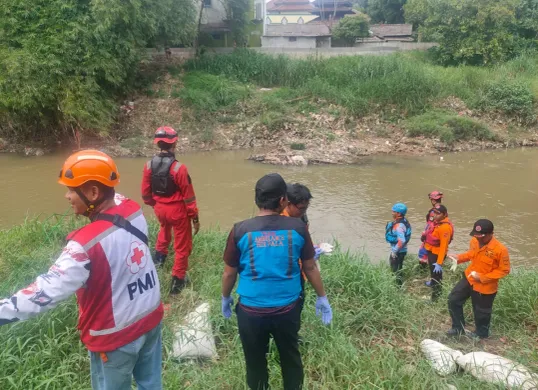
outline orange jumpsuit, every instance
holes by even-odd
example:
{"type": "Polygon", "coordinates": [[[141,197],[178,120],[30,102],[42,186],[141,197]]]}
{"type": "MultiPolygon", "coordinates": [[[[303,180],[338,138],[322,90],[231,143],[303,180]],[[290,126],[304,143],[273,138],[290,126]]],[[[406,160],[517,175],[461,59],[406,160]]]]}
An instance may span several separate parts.
{"type": "Polygon", "coordinates": [[[170,166],[170,173],[178,189],[171,197],[164,197],[154,194],[151,187],[151,160],[144,167],[142,184],[141,189],[144,203],[153,207],[157,218],[161,226],[158,234],[155,250],[166,255],[168,254],[168,247],[172,238],[172,229],[174,236],[174,243],[175,259],[172,271],[172,275],[180,279],[184,279],[188,268],[188,258],[192,249],[192,233],[191,220],[198,217],[198,210],[194,190],[191,179],[186,166],[176,161],[170,166]]]}

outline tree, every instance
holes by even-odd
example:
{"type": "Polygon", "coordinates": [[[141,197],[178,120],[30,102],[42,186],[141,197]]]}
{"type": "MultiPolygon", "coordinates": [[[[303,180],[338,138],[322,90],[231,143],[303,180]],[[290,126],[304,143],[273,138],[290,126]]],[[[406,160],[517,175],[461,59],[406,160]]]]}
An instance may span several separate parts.
{"type": "Polygon", "coordinates": [[[334,38],[343,40],[348,46],[353,46],[357,39],[367,37],[369,36],[369,18],[367,15],[360,13],[353,15],[347,15],[343,18],[340,21],[334,28],[332,31],[332,34],[334,38]]]}
{"type": "Polygon", "coordinates": [[[31,136],[34,140],[40,136],[47,138],[53,135],[64,138],[66,133],[80,130],[107,131],[114,118],[115,108],[114,100],[129,87],[143,57],[148,43],[157,41],[178,42],[191,39],[190,34],[194,8],[191,0],[0,0],[0,133],[9,137],[25,138],[31,136]]]}
{"type": "Polygon", "coordinates": [[[369,0],[368,5],[367,11],[373,23],[380,23],[397,24],[404,23],[404,12],[403,8],[407,0],[369,0]]]}
{"type": "Polygon", "coordinates": [[[438,60],[444,64],[464,64],[483,65],[503,61],[516,53],[518,36],[516,30],[516,10],[519,0],[428,0],[424,2],[414,0],[410,0],[410,4],[406,6],[406,11],[417,18],[412,21],[424,24],[418,29],[426,38],[438,42],[439,46],[436,50],[438,60]],[[424,21],[423,15],[427,15],[424,21]]]}

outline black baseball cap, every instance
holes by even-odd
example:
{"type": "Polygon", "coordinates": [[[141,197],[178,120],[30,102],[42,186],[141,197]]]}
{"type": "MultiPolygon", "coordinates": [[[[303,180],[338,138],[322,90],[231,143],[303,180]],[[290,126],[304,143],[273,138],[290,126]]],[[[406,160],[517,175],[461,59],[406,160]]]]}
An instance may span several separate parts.
{"type": "Polygon", "coordinates": [[[283,178],[277,173],[272,173],[264,176],[256,183],[255,191],[256,195],[256,199],[264,200],[271,199],[279,199],[285,197],[287,192],[287,185],[283,178]]]}
{"type": "Polygon", "coordinates": [[[447,208],[444,205],[440,204],[436,204],[433,210],[435,212],[439,213],[448,214],[447,208]]]}
{"type": "Polygon", "coordinates": [[[494,231],[494,226],[492,222],[490,220],[486,219],[478,219],[474,224],[473,229],[470,234],[472,236],[482,234],[486,234],[493,233],[494,231]]]}

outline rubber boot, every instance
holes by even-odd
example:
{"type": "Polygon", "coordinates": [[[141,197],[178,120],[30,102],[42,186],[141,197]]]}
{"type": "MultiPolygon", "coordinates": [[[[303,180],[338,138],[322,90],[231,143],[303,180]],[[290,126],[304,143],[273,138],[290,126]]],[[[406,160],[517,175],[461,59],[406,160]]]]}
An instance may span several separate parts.
{"type": "Polygon", "coordinates": [[[167,255],[163,253],[156,251],[155,254],[154,259],[154,263],[157,268],[159,268],[163,266],[165,262],[167,255]]]}
{"type": "Polygon", "coordinates": [[[178,294],[182,291],[185,286],[185,279],[181,279],[174,276],[172,278],[172,283],[170,293],[172,295],[178,294]]]}

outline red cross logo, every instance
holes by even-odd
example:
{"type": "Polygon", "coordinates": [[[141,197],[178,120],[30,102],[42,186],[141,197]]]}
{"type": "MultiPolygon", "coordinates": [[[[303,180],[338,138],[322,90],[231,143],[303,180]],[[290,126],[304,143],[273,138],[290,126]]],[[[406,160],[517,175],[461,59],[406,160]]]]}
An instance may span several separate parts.
{"type": "Polygon", "coordinates": [[[126,264],[129,268],[132,274],[136,274],[142,270],[146,266],[148,259],[147,248],[144,248],[143,244],[134,241],[131,245],[131,250],[129,254],[126,259],[126,264]]]}
{"type": "Polygon", "coordinates": [[[134,265],[135,262],[138,266],[139,265],[141,264],[141,259],[143,258],[144,254],[139,248],[135,248],[133,252],[134,252],[133,256],[131,257],[131,261],[134,265]]]}

